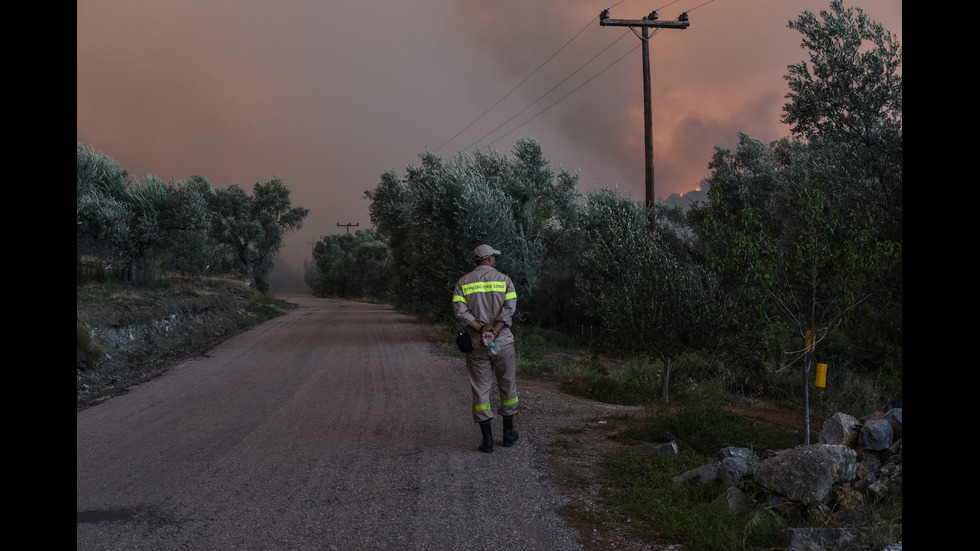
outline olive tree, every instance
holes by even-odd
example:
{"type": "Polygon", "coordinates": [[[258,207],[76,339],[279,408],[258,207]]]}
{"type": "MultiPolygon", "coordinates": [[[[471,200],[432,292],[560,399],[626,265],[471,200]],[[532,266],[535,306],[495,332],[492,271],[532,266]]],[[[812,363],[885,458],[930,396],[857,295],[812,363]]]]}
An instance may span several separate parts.
{"type": "Polygon", "coordinates": [[[563,170],[556,172],[551,169],[539,143],[535,140],[521,139],[514,145],[513,162],[504,165],[509,169],[500,173],[499,181],[509,200],[508,205],[514,219],[514,233],[510,240],[502,244],[509,250],[506,265],[510,270],[511,277],[520,282],[523,294],[529,298],[538,293],[542,274],[550,264],[558,259],[570,234],[569,230],[577,226],[579,219],[581,197],[576,188],[578,177],[563,170]]]}
{"type": "Polygon", "coordinates": [[[130,218],[129,206],[124,199],[130,182],[128,171],[106,155],[96,153],[92,147],[78,141],[77,149],[76,227],[77,235],[76,261],[80,262],[83,254],[94,254],[110,260],[117,254],[117,243],[123,240],[128,231],[128,222],[130,218]]]}
{"type": "Polygon", "coordinates": [[[378,239],[375,230],[356,230],[353,235],[349,233],[322,237],[314,246],[313,256],[316,268],[314,293],[320,296],[334,296],[348,298],[369,298],[383,300],[389,299],[390,285],[393,273],[391,266],[390,252],[386,244],[378,239]]]}
{"type": "MultiPolygon", "coordinates": [[[[830,205],[834,182],[827,176],[835,173],[822,164],[820,156],[808,155],[799,147],[792,164],[774,173],[779,200],[792,215],[773,228],[766,213],[753,206],[744,206],[738,209],[718,208],[707,218],[704,231],[706,247],[716,269],[724,273],[737,274],[752,292],[745,303],[773,326],[796,336],[797,345],[786,352],[790,358],[786,366],[801,360],[807,424],[806,439],[809,444],[809,380],[812,370],[814,348],[842,327],[879,287],[878,283],[896,267],[901,253],[900,244],[883,239],[873,217],[864,209],[852,208],[848,217],[838,216],[830,205]]],[[[732,186],[722,184],[708,192],[714,202],[723,205],[732,186]]],[[[716,154],[715,167],[722,166],[723,151],[716,154]]]]}
{"type": "Polygon", "coordinates": [[[880,226],[886,239],[900,241],[902,225],[902,49],[897,37],[859,8],[844,8],[841,0],[832,0],[829,10],[821,10],[818,16],[808,11],[787,25],[802,34],[801,47],[809,51],[809,61],[788,66],[789,101],[783,107],[782,121],[790,125],[793,135],[805,140],[815,147],[824,146],[835,152],[838,158],[833,170],[846,176],[849,185],[838,190],[847,200],[867,205],[880,226]]]}
{"type": "MultiPolygon", "coordinates": [[[[514,222],[506,193],[499,185],[493,185],[492,174],[477,169],[466,156],[461,155],[451,162],[442,162],[427,155],[421,171],[409,170],[409,184],[411,191],[411,201],[405,231],[412,246],[408,251],[410,272],[396,275],[411,282],[412,302],[425,312],[447,314],[448,298],[457,279],[473,267],[471,258],[473,249],[480,243],[489,243],[501,249],[507,248],[495,244],[508,242],[514,234],[514,222]]],[[[512,258],[504,254],[498,267],[504,270],[512,258]]]]}
{"type": "MultiPolygon", "coordinates": [[[[901,47],[896,38],[858,9],[845,9],[839,0],[832,0],[829,11],[805,12],[788,26],[802,33],[802,47],[809,50],[809,61],[788,66],[789,102],[784,106],[782,120],[791,126],[792,136],[766,144],[740,134],[735,151],[718,149],[711,162],[709,203],[701,213],[701,234],[708,257],[731,293],[739,297],[741,327],[764,327],[789,357],[783,367],[802,363],[804,402],[809,423],[809,379],[815,353],[835,340],[842,328],[853,336],[863,332],[856,329],[874,322],[880,330],[901,325],[902,114],[901,47]]],[[[882,349],[901,349],[900,339],[882,349]]],[[[867,348],[868,340],[851,349],[867,348]]]]}
{"type": "Polygon", "coordinates": [[[600,346],[620,352],[637,353],[660,359],[664,365],[662,396],[665,402],[669,401],[669,387],[672,362],[682,353],[700,349],[709,344],[718,332],[718,296],[714,279],[700,266],[677,254],[666,226],[650,229],[648,208],[638,202],[620,195],[615,190],[597,190],[588,195],[585,220],[588,244],[583,254],[582,271],[578,286],[591,314],[601,321],[600,346]]]}
{"type": "Polygon", "coordinates": [[[110,262],[118,262],[124,266],[124,280],[137,284],[139,277],[138,268],[141,264],[148,266],[163,261],[189,263],[192,249],[188,244],[205,240],[205,231],[209,213],[204,199],[189,183],[173,180],[166,182],[151,174],[139,179],[130,178],[128,172],[107,156],[95,154],[90,147],[78,143],[78,181],[76,206],[78,235],[77,256],[86,253],[95,254],[110,262]]]}
{"type": "Polygon", "coordinates": [[[357,237],[361,239],[355,249],[351,272],[356,284],[355,288],[358,296],[385,301],[390,300],[390,284],[393,274],[390,250],[384,242],[377,238],[376,232],[369,230],[357,231],[357,237]]]}
{"type": "Polygon", "coordinates": [[[210,182],[203,175],[195,174],[190,179],[173,182],[169,188],[181,210],[181,218],[185,223],[175,226],[165,247],[164,256],[173,267],[189,275],[196,276],[212,273],[224,273],[232,271],[234,265],[232,253],[228,246],[217,241],[212,233],[214,213],[211,211],[210,198],[213,192],[210,182]]]}
{"type": "Polygon", "coordinates": [[[291,204],[289,188],[277,177],[265,183],[255,183],[251,197],[237,185],[215,189],[209,199],[210,207],[213,214],[212,233],[218,241],[228,246],[233,252],[250,285],[256,286],[257,279],[272,268],[272,260],[283,244],[283,233],[300,229],[304,220],[309,213],[309,209],[291,204]]]}
{"type": "Polygon", "coordinates": [[[364,197],[370,201],[369,208],[370,218],[377,232],[378,237],[386,243],[390,251],[390,264],[393,275],[389,287],[395,305],[403,308],[407,307],[407,299],[411,294],[411,282],[401,277],[410,271],[410,264],[412,253],[408,235],[405,231],[410,203],[410,190],[407,184],[402,182],[395,170],[389,170],[382,174],[379,182],[373,190],[365,190],[364,197]]]}
{"type": "Polygon", "coordinates": [[[353,261],[355,240],[353,235],[347,234],[324,236],[314,244],[313,257],[320,275],[319,286],[313,290],[315,295],[346,298],[356,298],[353,288],[355,283],[351,273],[351,265],[353,261]]]}
{"type": "Polygon", "coordinates": [[[378,186],[364,194],[371,201],[371,219],[391,253],[394,284],[392,288],[396,304],[404,308],[436,314],[449,314],[447,298],[457,278],[473,267],[471,253],[478,244],[487,243],[501,250],[498,268],[510,274],[522,299],[535,293],[548,249],[547,242],[556,238],[574,203],[575,177],[563,172],[556,176],[549,168],[538,143],[533,140],[519,140],[512,159],[489,150],[469,155],[460,154],[447,160],[428,153],[421,155],[421,165],[408,167],[404,182],[392,171],[384,173],[378,186]]]}

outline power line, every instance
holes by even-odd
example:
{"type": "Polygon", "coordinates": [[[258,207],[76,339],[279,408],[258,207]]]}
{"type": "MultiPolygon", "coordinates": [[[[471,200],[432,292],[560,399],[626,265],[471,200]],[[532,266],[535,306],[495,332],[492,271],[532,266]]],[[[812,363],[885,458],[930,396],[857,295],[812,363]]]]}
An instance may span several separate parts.
{"type": "Polygon", "coordinates": [[[566,47],[591,25],[586,25],[560,48],[519,83],[515,86],[489,108],[465,127],[444,143],[434,150],[437,152],[482,118],[534,75],[538,71],[566,47]]]}
{"type": "MultiPolygon", "coordinates": [[[[525,78],[510,90],[489,108],[458,132],[451,138],[434,150],[435,153],[443,148],[484,117],[515,91],[554,58],[593,24],[594,19],[590,19],[588,23],[525,78]]],[[[621,35],[618,39],[606,47],[577,69],[514,115],[461,151],[470,149],[519,116],[584,68],[622,38],[621,35]]],[[[513,129],[488,143],[489,146],[509,135],[565,99],[602,73],[610,68],[639,47],[635,47],[583,83],[513,129]]],[[[708,0],[684,12],[689,13],[716,0],[708,0]]],[[[665,9],[681,0],[673,0],[655,11],[665,9]]],[[[621,0],[611,5],[609,9],[617,6],[628,0],[621,0]]]]}
{"type": "Polygon", "coordinates": [[[568,97],[612,67],[638,49],[641,45],[636,45],[630,50],[618,58],[616,60],[596,74],[542,110],[507,133],[490,142],[488,145],[491,145],[509,135],[531,121],[568,97]]]}
{"type": "MultiPolygon", "coordinates": [[[[526,82],[565,49],[595,22],[591,19],[573,36],[527,76],[499,99],[489,108],[433,151],[437,152],[451,142],[485,116],[526,82]]],[[[586,67],[619,41],[628,33],[624,32],[621,36],[608,45],[582,65],[524,108],[462,151],[472,148],[481,141],[485,139],[529,109],[586,67]]],[[[503,135],[489,142],[489,146],[515,132],[573,94],[606,71],[611,68],[640,47],[636,46],[621,56],[584,82],[580,84],[564,95],[514,128],[503,135]]],[[[716,0],[708,0],[702,4],[685,11],[689,13],[716,0]]],[[[347,227],[348,234],[351,226],[357,226],[357,224],[338,224],[339,227],[347,227]]],[[[628,0],[621,0],[611,5],[607,9],[615,7],[628,0]]],[[[658,9],[669,7],[681,0],[675,0],[658,9]]],[[[354,212],[359,213],[366,205],[362,205],[354,212]]]]}
{"type": "MultiPolygon", "coordinates": [[[[536,114],[505,134],[489,142],[488,145],[495,143],[519,129],[571,95],[640,47],[641,46],[637,46],[613,62],[601,71],[566,94],[536,114]]],[[[545,96],[567,80],[579,71],[623,37],[621,37],[605,48],[599,53],[570,75],[564,79],[557,85],[499,126],[476,142],[463,150],[472,148],[477,143],[505,125],[539,101],[545,96]]],[[[709,0],[684,12],[688,13],[702,7],[715,1],[716,0],[709,0]]],[[[681,0],[675,0],[654,11],[655,12],[670,6],[681,0]]],[[[623,3],[622,1],[610,7],[623,3]]]]}
{"type": "MultiPolygon", "coordinates": [[[[453,136],[433,151],[436,153],[486,115],[518,88],[522,85],[563,50],[583,32],[591,26],[593,21],[591,20],[571,38],[540,65],[526,77],[503,96],[489,108],[453,136]]],[[[621,0],[610,7],[614,7],[628,0],[621,0]]]]}
{"type": "Polygon", "coordinates": [[[581,66],[532,102],[523,109],[474,142],[474,143],[463,149],[464,151],[471,148],[481,141],[486,138],[529,109],[536,103],[541,100],[576,74],[614,45],[625,36],[629,32],[624,32],[621,36],[611,43],[581,66]]]}

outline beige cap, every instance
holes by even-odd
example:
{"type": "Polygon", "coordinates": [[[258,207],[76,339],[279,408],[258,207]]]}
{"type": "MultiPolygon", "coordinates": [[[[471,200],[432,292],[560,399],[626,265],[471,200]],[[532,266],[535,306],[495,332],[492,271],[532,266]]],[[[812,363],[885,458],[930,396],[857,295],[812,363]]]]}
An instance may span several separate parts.
{"type": "Polygon", "coordinates": [[[486,258],[492,255],[500,255],[501,251],[494,249],[488,245],[482,244],[475,249],[473,253],[473,258],[476,260],[481,260],[486,258]]]}

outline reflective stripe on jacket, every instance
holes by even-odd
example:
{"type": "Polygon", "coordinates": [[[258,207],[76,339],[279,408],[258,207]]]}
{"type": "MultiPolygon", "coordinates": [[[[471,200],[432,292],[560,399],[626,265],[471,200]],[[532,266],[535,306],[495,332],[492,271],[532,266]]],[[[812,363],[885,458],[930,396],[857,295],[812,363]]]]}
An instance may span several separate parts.
{"type": "MultiPolygon", "coordinates": [[[[481,265],[462,277],[456,284],[452,299],[454,315],[465,327],[474,320],[483,325],[491,325],[500,320],[505,325],[495,341],[498,346],[504,346],[513,343],[513,336],[510,330],[513,316],[516,310],[517,296],[512,280],[506,275],[487,265],[481,265]]],[[[474,347],[485,348],[478,332],[466,327],[474,342],[474,347]]]]}

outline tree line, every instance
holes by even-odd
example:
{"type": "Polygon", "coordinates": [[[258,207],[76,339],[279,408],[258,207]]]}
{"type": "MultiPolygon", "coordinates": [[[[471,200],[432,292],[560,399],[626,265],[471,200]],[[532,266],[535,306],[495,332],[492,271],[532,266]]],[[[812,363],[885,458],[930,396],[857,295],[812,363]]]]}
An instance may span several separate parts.
{"type": "Polygon", "coordinates": [[[278,178],[255,184],[251,196],[236,185],[215,189],[205,177],[196,174],[187,180],[164,181],[151,174],[137,179],[117,162],[86,144],[77,142],[77,237],[76,262],[80,267],[85,257],[95,257],[102,265],[122,267],[122,280],[131,284],[150,284],[162,268],[193,276],[232,273],[242,275],[256,290],[267,291],[266,276],[271,272],[275,255],[282,246],[284,233],[300,228],[310,209],[291,205],[289,188],[278,178]]]}
{"type": "Polygon", "coordinates": [[[669,378],[671,362],[689,351],[709,355],[737,389],[752,395],[773,366],[801,365],[806,379],[818,348],[821,361],[880,376],[893,395],[901,396],[902,308],[902,50],[897,38],[862,12],[833,0],[829,10],[803,14],[788,26],[800,32],[810,59],[788,67],[789,91],[781,116],[791,135],[768,144],[741,133],[733,150],[717,147],[708,164],[707,199],[682,209],[662,202],[650,207],[610,189],[577,190],[577,175],[551,169],[538,141],[519,139],[510,157],[490,150],[444,158],[424,152],[403,178],[394,170],[383,173],[377,186],[365,192],[374,229],[322,237],[306,270],[307,282],[317,295],[374,298],[437,319],[451,320],[450,294],[457,277],[471,269],[470,251],[483,242],[503,251],[497,267],[511,276],[519,292],[521,324],[568,330],[579,323],[600,326],[597,349],[659,358],[669,378]],[[656,225],[649,228],[650,208],[656,208],[656,225]]]}

